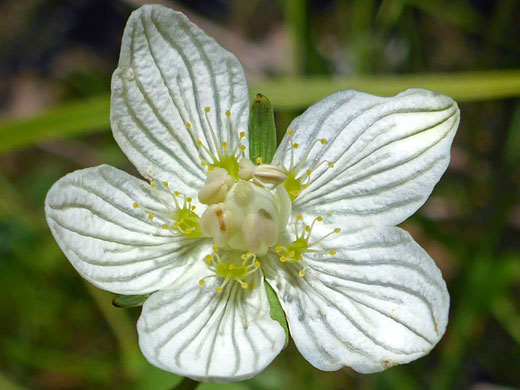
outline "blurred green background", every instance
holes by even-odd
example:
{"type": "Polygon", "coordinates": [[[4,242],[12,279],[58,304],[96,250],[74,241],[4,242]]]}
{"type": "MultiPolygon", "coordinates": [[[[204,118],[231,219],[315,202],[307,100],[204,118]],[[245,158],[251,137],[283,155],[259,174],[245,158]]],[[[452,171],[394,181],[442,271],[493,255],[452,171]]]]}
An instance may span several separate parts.
{"type": "MultiPolygon", "coordinates": [[[[488,390],[520,387],[520,65],[520,2],[516,0],[321,0],[211,0],[161,2],[188,14],[192,20],[240,58],[250,81],[251,93],[262,92],[272,100],[279,131],[308,106],[336,89],[353,88],[388,96],[410,87],[424,87],[453,96],[462,108],[461,126],[453,144],[451,165],[425,206],[402,226],[435,258],[448,284],[452,302],[447,333],[430,355],[415,362],[373,375],[361,375],[347,369],[331,373],[320,372],[308,364],[291,344],[262,375],[239,384],[201,385],[201,389],[261,390],[278,389],[457,389],[488,390]]],[[[46,225],[42,205],[47,190],[58,178],[76,169],[106,163],[136,173],[111,136],[108,121],[110,76],[117,62],[122,31],[130,12],[144,2],[140,0],[89,1],[5,0],[0,3],[0,277],[0,389],[169,389],[180,379],[151,367],[141,356],[136,343],[135,322],[140,309],[120,310],[111,306],[112,295],[96,289],[84,282],[61,254],[46,225]]]]}

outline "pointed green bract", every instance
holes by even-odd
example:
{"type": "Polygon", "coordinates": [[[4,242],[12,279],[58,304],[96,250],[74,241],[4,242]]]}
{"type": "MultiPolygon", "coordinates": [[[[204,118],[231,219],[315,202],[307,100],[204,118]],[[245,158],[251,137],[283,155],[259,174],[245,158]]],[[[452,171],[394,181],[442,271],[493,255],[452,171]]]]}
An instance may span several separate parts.
{"type": "Polygon", "coordinates": [[[112,302],[113,305],[119,308],[129,308],[142,306],[146,300],[149,296],[149,293],[144,295],[119,295],[114,298],[112,302]]]}
{"type": "Polygon", "coordinates": [[[270,308],[270,315],[272,319],[280,323],[284,330],[286,335],[286,339],[284,349],[287,345],[289,340],[289,332],[286,319],[285,313],[282,308],[277,295],[276,294],[273,289],[267,281],[265,281],[265,285],[266,293],[268,301],[270,308]]]}
{"type": "Polygon", "coordinates": [[[276,130],[272,106],[268,98],[262,94],[258,93],[255,97],[251,106],[251,111],[249,119],[249,146],[250,160],[254,163],[258,163],[258,158],[261,158],[261,162],[269,164],[272,160],[277,147],[277,143],[276,130]]]}

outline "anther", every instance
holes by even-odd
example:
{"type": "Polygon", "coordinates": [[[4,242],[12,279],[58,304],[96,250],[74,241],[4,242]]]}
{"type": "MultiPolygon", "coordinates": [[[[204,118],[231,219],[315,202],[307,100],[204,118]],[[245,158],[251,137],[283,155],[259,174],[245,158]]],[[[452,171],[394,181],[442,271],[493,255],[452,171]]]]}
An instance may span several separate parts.
{"type": "Polygon", "coordinates": [[[336,251],[334,250],[330,250],[329,253],[332,257],[333,256],[336,254],[336,251]]]}
{"type": "Polygon", "coordinates": [[[230,117],[231,113],[230,110],[226,110],[225,115],[228,117],[230,117]]]}
{"type": "Polygon", "coordinates": [[[188,130],[191,129],[191,125],[188,121],[187,123],[186,121],[185,126],[188,130]]]}
{"type": "Polygon", "coordinates": [[[137,209],[139,206],[140,205],[136,202],[134,202],[132,206],[133,206],[133,208],[137,209]]]}
{"type": "Polygon", "coordinates": [[[199,280],[199,285],[202,286],[205,284],[205,281],[202,279],[199,280]]]}
{"type": "Polygon", "coordinates": [[[300,276],[298,277],[304,277],[305,275],[305,270],[300,270],[298,275],[300,276]]]}
{"type": "Polygon", "coordinates": [[[207,114],[208,113],[210,112],[210,107],[205,107],[204,110],[207,114]]]}

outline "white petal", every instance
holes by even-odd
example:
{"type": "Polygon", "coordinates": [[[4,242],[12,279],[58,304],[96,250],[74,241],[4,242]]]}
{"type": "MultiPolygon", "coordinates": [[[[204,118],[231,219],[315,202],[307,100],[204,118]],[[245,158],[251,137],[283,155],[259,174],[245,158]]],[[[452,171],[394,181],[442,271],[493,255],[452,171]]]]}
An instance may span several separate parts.
{"type": "Polygon", "coordinates": [[[256,271],[256,287],[252,290],[244,290],[235,282],[230,282],[221,294],[216,293],[216,287],[223,281],[214,277],[206,280],[206,285],[200,286],[198,281],[210,272],[202,261],[198,268],[181,279],[169,289],[155,293],[145,303],[138,324],[139,344],[146,358],[153,364],[162,369],[198,380],[219,382],[243,380],[259,373],[271,362],[284,346],[285,336],[283,328],[275,321],[271,319],[262,276],[256,271]]]}
{"type": "Polygon", "coordinates": [[[440,272],[431,258],[413,240],[407,232],[395,227],[369,228],[348,234],[339,234],[333,239],[324,239],[326,254],[309,254],[305,259],[306,268],[305,277],[298,277],[298,267],[294,264],[282,264],[273,258],[266,276],[278,295],[287,317],[292,338],[303,356],[312,364],[321,370],[336,370],[347,365],[358,372],[367,373],[381,371],[391,366],[409,362],[427,354],[440,339],[445,331],[448,317],[449,296],[440,272]],[[332,248],[338,252],[332,256],[327,253],[332,248]]]}
{"type": "Polygon", "coordinates": [[[158,180],[172,182],[178,191],[194,196],[193,189],[202,187],[205,178],[198,155],[196,142],[199,138],[203,144],[215,151],[211,130],[215,131],[216,142],[226,141],[232,149],[238,142],[238,133],[248,128],[248,91],[242,67],[234,55],[225,50],[193,24],[182,14],[158,5],[143,6],[131,14],[124,33],[119,63],[112,79],[111,119],[114,136],[122,149],[144,177],[152,176],[158,180]],[[231,113],[229,118],[225,115],[228,109],[231,113]],[[205,107],[210,107],[210,112],[206,114],[205,107]],[[188,122],[191,128],[185,128],[188,122]]]}
{"type": "Polygon", "coordinates": [[[295,166],[304,160],[300,173],[304,174],[307,169],[312,169],[317,163],[326,161],[334,163],[334,168],[328,168],[326,162],[311,174],[311,181],[294,202],[294,211],[298,213],[305,211],[313,215],[334,214],[338,220],[343,221],[351,226],[360,226],[373,224],[396,225],[412,214],[424,203],[448,165],[450,156],[450,147],[459,122],[459,109],[451,98],[425,90],[411,89],[391,98],[383,98],[355,91],[343,91],[335,93],[312,106],[303,114],[294,120],[289,128],[294,129],[293,141],[300,146],[288,153],[290,136],[286,135],[274,159],[275,163],[281,161],[286,167],[290,166],[292,152],[295,166]],[[305,161],[304,156],[313,142],[322,139],[328,141],[328,145],[315,144],[305,161]]]}
{"type": "Polygon", "coordinates": [[[174,281],[196,260],[201,258],[200,252],[211,245],[204,240],[188,239],[182,236],[173,236],[169,230],[162,229],[161,224],[168,222],[158,217],[150,221],[147,213],[140,208],[135,210],[133,206],[135,201],[141,206],[160,212],[166,212],[165,206],[157,200],[153,191],[147,183],[113,167],[104,165],[74,172],[67,175],[54,184],[47,195],[45,206],[47,221],[54,236],[63,252],[81,276],[100,288],[120,294],[142,294],[158,290],[174,281]]]}

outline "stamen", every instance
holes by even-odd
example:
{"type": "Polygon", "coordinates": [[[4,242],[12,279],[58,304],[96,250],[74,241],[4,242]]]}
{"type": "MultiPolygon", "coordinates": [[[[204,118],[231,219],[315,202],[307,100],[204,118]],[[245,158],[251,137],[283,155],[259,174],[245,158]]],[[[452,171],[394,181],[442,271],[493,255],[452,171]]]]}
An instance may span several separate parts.
{"type": "MultiPolygon", "coordinates": [[[[211,109],[210,107],[204,107],[204,117],[209,131],[208,140],[209,144],[205,144],[200,139],[196,140],[196,145],[198,149],[198,156],[201,162],[201,166],[211,171],[214,167],[219,167],[227,170],[230,176],[238,181],[238,160],[245,155],[246,146],[242,144],[242,140],[247,135],[243,130],[238,134],[239,140],[230,151],[232,137],[226,141],[218,141],[217,133],[214,128],[209,116],[211,109]]],[[[229,109],[225,111],[227,121],[228,131],[228,137],[237,132],[234,128],[231,119],[231,112],[229,109]]]]}
{"type": "Polygon", "coordinates": [[[210,277],[218,277],[222,279],[222,283],[217,288],[217,292],[222,292],[230,280],[238,283],[241,288],[245,289],[254,285],[248,282],[249,276],[258,270],[261,265],[257,259],[255,254],[250,252],[245,252],[240,255],[236,252],[230,252],[226,251],[221,257],[213,247],[214,252],[205,256],[205,262],[209,268],[214,274],[206,277],[203,280],[210,277]]]}
{"type": "Polygon", "coordinates": [[[307,188],[311,180],[310,175],[323,165],[324,162],[329,167],[333,167],[333,163],[326,161],[322,161],[307,168],[303,174],[299,173],[308,160],[311,152],[317,144],[321,144],[323,147],[329,143],[326,139],[318,139],[312,142],[303,154],[298,165],[295,166],[295,151],[301,146],[293,140],[294,130],[290,128],[287,132],[289,139],[289,147],[287,151],[290,152],[290,164],[289,168],[284,166],[288,178],[284,184],[292,202],[300,195],[302,190],[307,188]]]}
{"type": "Polygon", "coordinates": [[[132,203],[133,208],[143,210],[148,221],[152,223],[158,218],[162,220],[157,222],[157,227],[163,229],[169,230],[174,235],[183,235],[189,238],[194,238],[201,237],[202,233],[200,229],[200,218],[193,211],[192,199],[183,195],[183,201],[181,205],[178,199],[180,193],[176,191],[171,191],[167,182],[162,182],[162,187],[158,187],[153,179],[150,179],[150,186],[153,192],[167,192],[171,197],[173,201],[172,203],[166,201],[163,194],[157,194],[156,198],[161,202],[166,211],[157,210],[153,210],[138,204],[137,202],[132,203]]]}
{"type": "MultiPolygon", "coordinates": [[[[311,235],[316,223],[323,221],[323,217],[319,216],[314,219],[310,225],[304,224],[302,215],[297,215],[294,224],[295,239],[292,241],[284,245],[279,245],[274,248],[274,252],[280,255],[279,261],[283,263],[304,263],[302,255],[305,253],[316,253],[327,254],[333,257],[336,253],[335,249],[327,251],[313,248],[319,243],[334,234],[339,233],[340,229],[336,228],[324,236],[316,240],[311,242],[311,235]]],[[[304,267],[299,276],[303,276],[305,273],[304,267]]]]}

